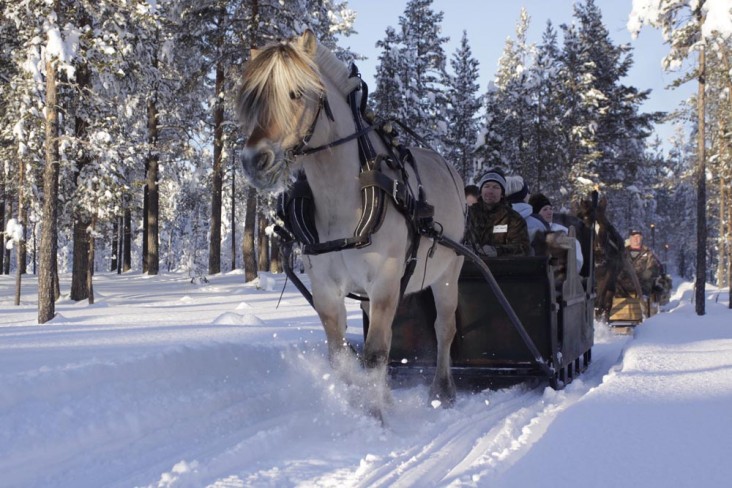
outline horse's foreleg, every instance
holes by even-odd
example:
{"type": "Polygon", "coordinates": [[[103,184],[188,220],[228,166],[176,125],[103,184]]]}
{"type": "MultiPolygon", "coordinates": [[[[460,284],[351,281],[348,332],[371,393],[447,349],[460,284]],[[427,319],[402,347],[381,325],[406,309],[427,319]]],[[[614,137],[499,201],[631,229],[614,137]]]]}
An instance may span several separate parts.
{"type": "Polygon", "coordinates": [[[316,292],[314,289],[313,296],[314,306],[318,314],[324,328],[328,345],[329,358],[331,363],[335,366],[339,358],[348,347],[345,340],[346,322],[346,309],[343,299],[335,293],[329,292],[316,292]]]}
{"type": "Polygon", "coordinates": [[[434,296],[436,311],[435,329],[437,340],[437,357],[436,372],[430,390],[430,399],[440,401],[443,406],[451,406],[454,402],[456,394],[456,389],[451,370],[450,350],[456,331],[456,311],[458,303],[458,279],[462,264],[463,258],[459,258],[459,262],[449,268],[447,272],[431,286],[434,296]]]}
{"type": "Polygon", "coordinates": [[[392,337],[392,324],[398,304],[399,289],[390,294],[386,294],[380,293],[376,296],[369,296],[369,327],[364,346],[364,365],[368,368],[372,368],[385,367],[388,361],[392,337]]]}

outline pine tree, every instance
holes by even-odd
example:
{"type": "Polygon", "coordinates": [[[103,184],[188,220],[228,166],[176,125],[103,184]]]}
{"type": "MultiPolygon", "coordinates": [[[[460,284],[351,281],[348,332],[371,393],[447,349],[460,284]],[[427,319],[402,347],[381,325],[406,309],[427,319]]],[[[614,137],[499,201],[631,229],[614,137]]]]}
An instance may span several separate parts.
{"type": "Polygon", "coordinates": [[[451,162],[461,175],[464,181],[468,181],[473,175],[473,151],[478,130],[478,117],[481,106],[481,100],[478,94],[479,86],[477,82],[479,74],[478,69],[479,63],[472,55],[467,36],[464,30],[460,47],[456,50],[450,63],[454,74],[448,77],[447,86],[448,105],[447,112],[448,133],[445,138],[447,160],[451,162]]]}
{"type": "Polygon", "coordinates": [[[396,116],[436,150],[442,150],[442,140],[446,131],[444,112],[444,85],[446,59],[443,46],[449,39],[440,35],[443,13],[432,11],[432,0],[410,0],[407,4],[403,15],[399,17],[400,30],[398,36],[397,55],[399,59],[398,76],[400,91],[393,99],[403,99],[396,116]]]}
{"type": "Polygon", "coordinates": [[[535,154],[536,168],[536,180],[526,180],[532,192],[542,192],[553,197],[553,203],[558,207],[568,204],[571,193],[569,182],[566,178],[556,176],[568,174],[568,168],[562,167],[562,107],[559,96],[560,90],[560,81],[559,76],[561,69],[559,48],[557,42],[557,33],[549,20],[542,35],[542,42],[537,46],[535,62],[528,71],[532,86],[534,121],[531,131],[531,152],[535,154]]]}
{"type": "Polygon", "coordinates": [[[699,54],[697,68],[676,81],[678,85],[695,78],[698,83],[697,98],[697,156],[696,179],[697,183],[696,222],[697,246],[696,255],[695,304],[697,315],[705,315],[705,288],[707,268],[707,246],[708,242],[706,174],[707,170],[706,103],[706,79],[707,73],[706,62],[707,50],[714,52],[717,43],[709,41],[716,36],[726,40],[732,37],[732,32],[712,32],[704,27],[707,13],[714,17],[732,15],[732,10],[726,2],[708,2],[704,0],[665,0],[659,5],[654,5],[644,1],[636,0],[627,28],[636,36],[645,23],[661,29],[666,43],[670,45],[669,53],[664,59],[664,65],[667,69],[676,68],[695,51],[699,54]],[[712,12],[709,9],[720,9],[712,12]]]}
{"type": "Polygon", "coordinates": [[[535,46],[527,42],[527,32],[530,21],[527,11],[522,8],[516,27],[516,38],[507,38],[499,63],[495,80],[489,87],[484,99],[486,104],[484,126],[476,153],[481,167],[501,166],[507,168],[520,175],[530,184],[536,181],[536,155],[532,150],[532,134],[536,120],[535,109],[536,95],[532,93],[534,86],[528,69],[533,61],[535,46]]]}
{"type": "Polygon", "coordinates": [[[400,74],[404,69],[401,65],[402,60],[399,54],[399,38],[396,32],[392,27],[387,27],[386,36],[383,40],[378,41],[376,45],[381,51],[375,77],[376,83],[376,89],[372,97],[372,102],[376,113],[383,117],[403,120],[405,115],[404,105],[406,100],[402,95],[402,87],[400,74]]]}
{"type": "Polygon", "coordinates": [[[614,45],[602,20],[601,12],[592,0],[586,0],[585,4],[575,4],[574,15],[578,22],[578,35],[583,48],[580,54],[582,76],[592,80],[589,90],[584,93],[585,98],[591,101],[593,109],[588,121],[593,128],[591,147],[595,150],[590,165],[590,172],[598,174],[601,181],[608,185],[633,184],[632,172],[643,151],[643,142],[650,134],[651,123],[659,119],[660,114],[640,114],[640,105],[648,98],[649,90],[641,91],[622,84],[622,79],[626,77],[633,62],[629,47],[625,45],[618,46],[614,45]]]}
{"type": "Polygon", "coordinates": [[[475,176],[477,178],[489,168],[498,167],[507,167],[508,161],[503,150],[504,142],[504,121],[505,113],[501,107],[499,91],[494,83],[490,83],[487,92],[484,97],[485,103],[485,112],[482,122],[482,127],[477,138],[474,154],[475,160],[475,176]]]}

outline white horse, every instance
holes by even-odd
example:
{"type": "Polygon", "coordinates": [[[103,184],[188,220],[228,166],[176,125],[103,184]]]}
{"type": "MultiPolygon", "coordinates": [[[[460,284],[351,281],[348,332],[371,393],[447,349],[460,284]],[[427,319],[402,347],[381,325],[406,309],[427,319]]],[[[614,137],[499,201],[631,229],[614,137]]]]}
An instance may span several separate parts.
{"type": "MultiPolygon", "coordinates": [[[[286,188],[294,171],[304,170],[314,196],[316,229],[322,242],[351,237],[362,216],[358,142],[348,137],[358,132],[346,96],[360,86],[360,77],[351,77],[348,68],[317,41],[313,33],[307,30],[302,36],[253,50],[244,71],[238,102],[242,128],[248,136],[242,163],[251,183],[261,190],[278,191],[286,188]],[[328,146],[336,140],[340,143],[311,154],[301,149],[328,146]],[[294,147],[300,155],[292,156],[294,147]]],[[[369,327],[363,350],[363,362],[384,386],[392,335],[391,327],[400,298],[400,281],[405,272],[411,238],[407,221],[389,199],[382,226],[372,236],[370,246],[304,256],[305,269],[311,280],[313,303],[325,330],[331,363],[338,366],[340,357],[351,352],[345,341],[346,313],[344,299],[350,292],[368,296],[369,327]]],[[[418,250],[416,267],[405,291],[406,295],[431,286],[434,295],[437,314],[435,325],[438,346],[436,372],[430,390],[430,398],[449,406],[455,399],[455,387],[450,368],[450,349],[456,330],[455,315],[458,299],[457,282],[464,258],[438,244],[428,258],[434,239],[422,237],[418,250]]],[[[462,180],[455,170],[434,152],[418,148],[411,148],[427,201],[434,206],[434,220],[445,236],[457,242],[463,238],[465,204],[462,180]]],[[[388,154],[384,143],[373,130],[367,134],[378,154],[388,154]]],[[[407,165],[412,193],[416,195],[418,178],[411,166],[407,165]]],[[[384,174],[398,179],[398,173],[385,167],[384,174]]]]}

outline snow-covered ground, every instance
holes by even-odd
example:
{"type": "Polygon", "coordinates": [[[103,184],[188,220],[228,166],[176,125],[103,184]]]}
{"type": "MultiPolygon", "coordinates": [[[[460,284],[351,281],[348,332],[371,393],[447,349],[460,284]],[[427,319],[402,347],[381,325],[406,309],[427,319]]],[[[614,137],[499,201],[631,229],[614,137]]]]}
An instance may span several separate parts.
{"type": "MultiPolygon", "coordinates": [[[[265,275],[260,288],[243,282],[242,273],[216,275],[207,284],[193,285],[186,275],[98,274],[95,278],[96,304],[60,299],[57,316],[49,325],[36,325],[36,281],[25,276],[21,307],[13,306],[14,278],[0,275],[0,487],[174,486],[179,487],[470,487],[730,487],[732,440],[732,312],[727,309],[727,293],[710,289],[706,317],[695,316],[688,282],[678,287],[668,312],[650,318],[631,336],[619,336],[597,323],[593,361],[587,372],[562,391],[523,385],[500,391],[461,392],[452,410],[428,406],[426,385],[395,389],[383,426],[359,406],[364,392],[341,381],[327,363],[323,332],[315,314],[290,283],[277,307],[284,277],[265,275]]],[[[361,312],[355,302],[349,303],[349,340],[360,343],[361,312]]],[[[68,275],[61,290],[68,290],[68,275]]]]}

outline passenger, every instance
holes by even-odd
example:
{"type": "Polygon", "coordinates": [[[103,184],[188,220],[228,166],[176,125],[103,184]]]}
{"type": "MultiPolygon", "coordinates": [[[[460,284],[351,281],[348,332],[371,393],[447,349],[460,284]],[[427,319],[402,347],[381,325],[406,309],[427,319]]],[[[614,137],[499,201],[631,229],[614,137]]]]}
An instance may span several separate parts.
{"type": "Polygon", "coordinates": [[[529,190],[527,185],[522,177],[517,175],[506,176],[506,199],[511,205],[512,209],[517,212],[526,220],[530,246],[530,254],[534,255],[533,242],[537,231],[547,232],[545,222],[532,215],[533,211],[532,206],[528,203],[529,199],[529,190]]]}
{"type": "Polygon", "coordinates": [[[512,209],[505,199],[506,180],[503,172],[498,169],[491,169],[479,179],[480,196],[477,203],[468,208],[466,235],[466,243],[471,246],[478,254],[487,257],[529,255],[529,243],[526,222],[517,212],[512,209]]]}
{"type": "MultiPolygon", "coordinates": [[[[532,208],[532,217],[540,221],[544,227],[543,231],[547,234],[554,233],[559,234],[550,239],[552,244],[565,249],[569,249],[571,242],[567,240],[569,231],[568,228],[560,224],[553,222],[553,207],[550,200],[544,194],[538,193],[530,197],[529,202],[532,208]]],[[[577,267],[578,272],[582,267],[584,261],[581,246],[578,240],[574,237],[577,267]]],[[[532,246],[534,242],[532,239],[532,246]]]]}
{"type": "Polygon", "coordinates": [[[660,278],[663,276],[663,267],[660,261],[650,249],[642,244],[643,236],[641,230],[631,230],[629,238],[629,243],[626,247],[634,267],[638,279],[641,285],[642,294],[649,297],[654,290],[654,286],[659,287],[660,278]]]}
{"type": "Polygon", "coordinates": [[[480,191],[477,185],[470,184],[465,187],[465,191],[466,203],[468,207],[469,207],[476,203],[480,196],[480,191]]]}

